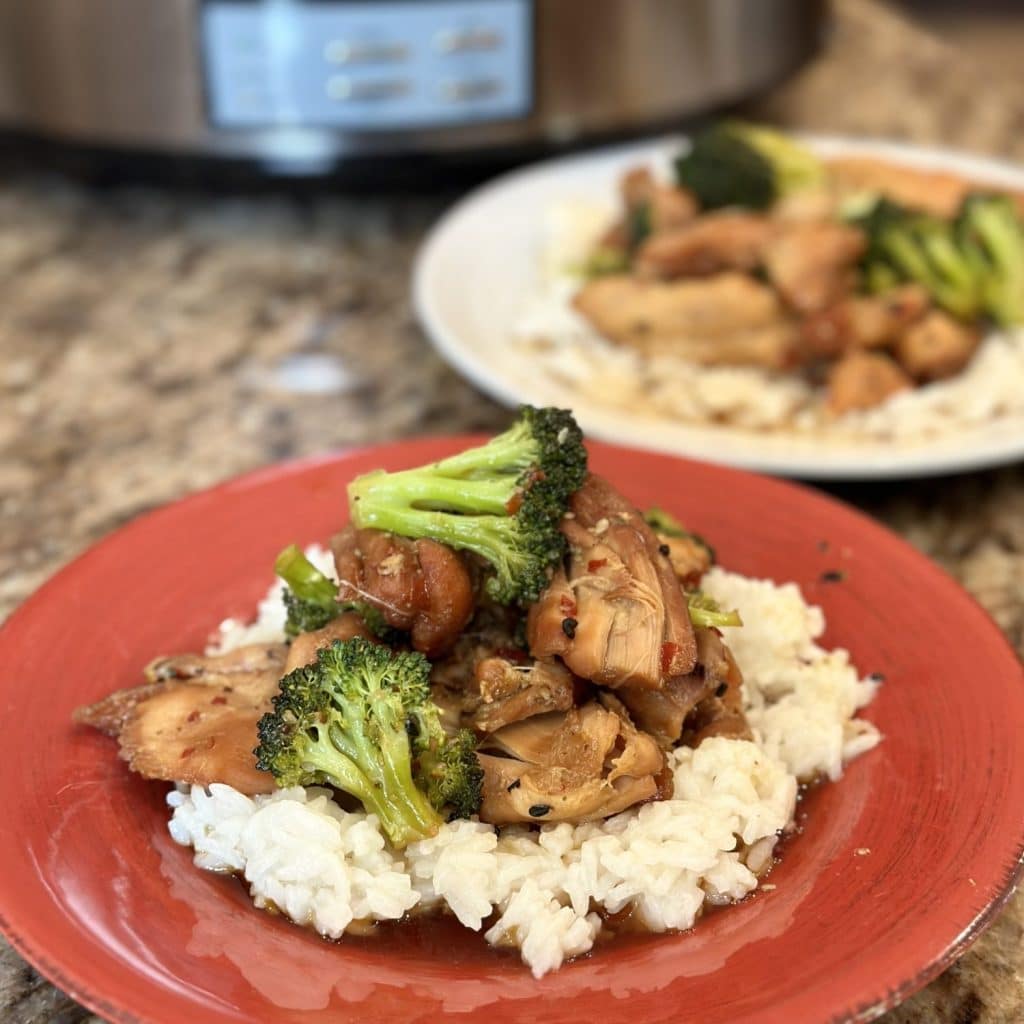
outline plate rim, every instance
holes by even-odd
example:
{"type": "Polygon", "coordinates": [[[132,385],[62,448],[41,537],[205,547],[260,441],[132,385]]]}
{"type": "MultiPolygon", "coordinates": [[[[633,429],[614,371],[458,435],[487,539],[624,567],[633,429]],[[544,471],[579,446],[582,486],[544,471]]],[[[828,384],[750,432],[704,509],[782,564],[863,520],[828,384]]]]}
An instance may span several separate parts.
{"type": "MultiPolygon", "coordinates": [[[[586,435],[609,443],[718,462],[741,469],[798,479],[817,480],[876,480],[917,478],[991,468],[1024,460],[1024,433],[981,437],[966,449],[936,450],[935,441],[913,442],[907,446],[869,441],[869,447],[858,451],[859,442],[851,441],[832,450],[815,453],[810,435],[759,435],[758,431],[671,420],[666,417],[637,418],[627,410],[603,407],[568,388],[559,394],[559,404],[571,404],[586,435]],[[715,450],[724,437],[737,445],[736,451],[715,450]],[[811,450],[786,453],[787,443],[811,450]],[[777,450],[758,450],[757,445],[767,443],[777,450]]],[[[431,226],[415,254],[411,274],[412,308],[421,329],[440,356],[470,383],[501,404],[512,408],[531,399],[520,382],[510,383],[484,363],[445,320],[432,277],[444,249],[455,243],[462,219],[490,203],[506,189],[544,180],[550,175],[583,168],[592,163],[630,156],[650,159],[670,146],[688,143],[687,134],[675,132],[550,158],[506,171],[471,190],[446,209],[431,226]]],[[[963,167],[963,172],[1010,179],[1024,192],[1024,164],[950,147],[915,144],[888,138],[794,131],[792,135],[826,152],[873,155],[935,170],[963,167]]],[[[952,434],[939,441],[949,444],[952,434]]]]}
{"type": "MultiPolygon", "coordinates": [[[[0,646],[17,629],[21,620],[47,601],[74,575],[121,541],[123,537],[178,514],[182,507],[197,507],[234,491],[259,487],[365,455],[381,453],[382,457],[444,442],[453,446],[478,443],[489,435],[476,433],[454,435],[434,434],[370,445],[352,446],[263,466],[185,495],[147,511],[93,542],[50,576],[12,611],[0,627],[0,646]]],[[[684,468],[691,462],[722,476],[754,478],[761,487],[799,493],[800,499],[823,511],[840,511],[879,540],[904,548],[922,568],[934,574],[961,601],[971,606],[997,645],[1020,668],[1024,682],[1024,661],[1003,631],[975,597],[941,565],[912,546],[895,531],[849,503],[801,483],[684,456],[674,456],[598,441],[587,447],[664,460],[684,468]]],[[[993,885],[991,898],[944,948],[909,978],[829,1018],[829,1024],[856,1024],[873,1019],[916,993],[955,962],[971,946],[1006,905],[1024,878],[1024,823],[1015,849],[1007,848],[1006,874],[993,885]]],[[[152,1019],[90,984],[87,969],[56,962],[45,941],[25,938],[4,907],[0,904],[0,933],[20,957],[73,1000],[119,1024],[143,1024],[152,1019]]]]}

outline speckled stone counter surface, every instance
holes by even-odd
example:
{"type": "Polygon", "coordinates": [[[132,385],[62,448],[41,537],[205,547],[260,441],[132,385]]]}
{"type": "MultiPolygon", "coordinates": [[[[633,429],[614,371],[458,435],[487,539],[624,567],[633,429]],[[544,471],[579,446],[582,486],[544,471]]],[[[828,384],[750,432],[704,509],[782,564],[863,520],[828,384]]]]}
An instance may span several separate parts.
{"type": "MultiPolygon", "coordinates": [[[[263,464],[326,449],[417,434],[493,428],[505,422],[506,414],[447,369],[429,348],[411,316],[407,287],[411,258],[424,231],[446,203],[441,198],[241,198],[141,189],[102,190],[11,170],[0,174],[0,612],[4,616],[58,568],[102,535],[156,505],[263,464]]],[[[944,143],[1024,159],[1024,102],[923,33],[866,0],[840,0],[830,43],[819,60],[750,111],[788,125],[944,143]]],[[[1024,651],[1024,469],[1018,467],[939,481],[836,488],[840,495],[881,518],[962,580],[1024,651]]],[[[979,942],[926,990],[884,1018],[891,1024],[1024,1022],[1024,895],[1018,895],[979,942]]],[[[0,944],[0,1019],[11,1024],[95,1020],[0,944]]]]}

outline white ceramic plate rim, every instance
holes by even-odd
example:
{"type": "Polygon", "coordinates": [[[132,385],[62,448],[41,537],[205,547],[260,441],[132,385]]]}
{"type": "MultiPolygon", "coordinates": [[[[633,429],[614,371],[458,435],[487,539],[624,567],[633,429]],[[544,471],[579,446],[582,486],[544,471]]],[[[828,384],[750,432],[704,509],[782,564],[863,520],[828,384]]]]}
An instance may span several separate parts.
{"type": "MultiPolygon", "coordinates": [[[[709,460],[748,469],[810,479],[873,479],[953,473],[1013,462],[1024,457],[1024,431],[997,421],[950,436],[919,442],[820,440],[810,437],[762,434],[728,427],[695,425],[605,406],[564,385],[532,375],[528,361],[509,351],[518,301],[536,287],[539,271],[543,210],[552,203],[571,196],[574,181],[589,190],[611,189],[619,171],[637,161],[660,161],[687,141],[683,136],[668,136],[547,161],[508,173],[476,189],[446,212],[432,229],[417,256],[413,274],[413,304],[419,320],[441,356],[479,388],[503,404],[561,404],[572,408],[586,434],[602,440],[709,460]],[[459,326],[475,308],[478,324],[484,311],[491,325],[482,331],[459,326]],[[482,250],[477,240],[490,233],[495,241],[482,250]]],[[[1024,190],[1024,169],[1004,162],[945,149],[913,146],[880,140],[811,135],[803,137],[822,154],[873,156],[932,170],[946,170],[995,185],[1024,190]]]]}

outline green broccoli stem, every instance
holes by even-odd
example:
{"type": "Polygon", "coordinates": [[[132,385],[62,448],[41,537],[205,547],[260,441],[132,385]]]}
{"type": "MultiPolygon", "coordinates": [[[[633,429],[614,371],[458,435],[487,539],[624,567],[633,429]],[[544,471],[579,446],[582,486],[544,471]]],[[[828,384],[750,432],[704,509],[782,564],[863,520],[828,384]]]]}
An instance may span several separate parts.
{"type": "Polygon", "coordinates": [[[424,792],[420,790],[413,779],[411,758],[407,740],[402,740],[403,749],[397,749],[400,744],[392,742],[386,743],[381,747],[384,769],[384,793],[400,795],[402,803],[393,805],[400,813],[401,821],[413,835],[413,839],[425,838],[434,834],[443,823],[443,819],[434,808],[424,792]]]}
{"type": "Polygon", "coordinates": [[[966,247],[970,250],[981,250],[977,259],[986,311],[1002,326],[1010,326],[1024,321],[1024,232],[1015,212],[1008,202],[1002,199],[977,198],[966,202],[964,215],[972,232],[974,244],[966,247]]]}
{"type": "Polygon", "coordinates": [[[912,279],[924,285],[942,307],[960,318],[969,319],[977,314],[977,289],[973,274],[957,252],[950,239],[942,235],[929,235],[920,240],[921,248],[907,235],[894,231],[885,235],[885,245],[897,265],[912,279]]]}
{"type": "Polygon", "coordinates": [[[496,515],[453,515],[440,511],[393,506],[365,497],[353,504],[353,519],[358,527],[371,527],[405,536],[426,537],[459,550],[469,550],[497,566],[507,565],[509,552],[513,547],[512,538],[516,530],[516,520],[496,515]]]}
{"type": "Polygon", "coordinates": [[[364,503],[374,502],[402,505],[418,509],[444,509],[454,512],[507,516],[509,502],[517,492],[516,478],[509,474],[495,480],[461,479],[438,475],[429,468],[425,471],[416,469],[391,473],[369,474],[354,481],[349,489],[350,504],[356,517],[363,518],[361,507],[364,503]]]}
{"type": "Polygon", "coordinates": [[[738,610],[723,611],[715,600],[700,591],[694,591],[687,594],[687,601],[690,620],[695,627],[705,628],[738,627],[744,625],[738,610]]]}
{"type": "Polygon", "coordinates": [[[493,473],[507,473],[510,467],[525,469],[538,454],[529,427],[522,422],[517,422],[511,427],[482,445],[469,448],[439,461],[431,466],[425,467],[425,471],[448,477],[465,477],[470,474],[482,472],[493,473]]]}
{"type": "Polygon", "coordinates": [[[366,694],[376,693],[378,699],[371,698],[375,727],[368,730],[368,719],[361,716],[352,716],[346,719],[343,727],[336,723],[330,729],[333,742],[358,765],[374,785],[377,798],[374,805],[384,824],[398,828],[397,834],[415,833],[414,838],[422,838],[435,832],[441,821],[424,793],[420,791],[413,779],[411,747],[403,714],[395,712],[378,678],[371,674],[364,677],[366,694]]]}
{"type": "Polygon", "coordinates": [[[367,810],[377,816],[394,845],[400,847],[435,834],[443,820],[416,785],[412,777],[410,752],[403,733],[396,733],[400,740],[382,743],[378,752],[360,727],[353,736],[333,723],[326,731],[327,739],[320,737],[307,759],[309,764],[324,775],[329,782],[359,799],[367,810]]]}
{"type": "Polygon", "coordinates": [[[737,610],[725,612],[691,606],[689,608],[690,620],[694,626],[702,628],[739,627],[743,625],[741,618],[737,610]]]}
{"type": "Polygon", "coordinates": [[[299,599],[326,607],[333,606],[338,594],[338,586],[313,565],[297,545],[292,544],[283,550],[275,559],[274,571],[299,599]]]}

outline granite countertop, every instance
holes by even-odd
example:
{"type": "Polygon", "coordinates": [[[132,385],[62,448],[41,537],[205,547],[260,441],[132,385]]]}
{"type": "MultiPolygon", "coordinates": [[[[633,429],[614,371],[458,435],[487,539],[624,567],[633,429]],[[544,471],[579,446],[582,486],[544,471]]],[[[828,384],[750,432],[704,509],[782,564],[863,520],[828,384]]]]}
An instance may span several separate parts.
{"type": "MultiPolygon", "coordinates": [[[[408,297],[408,271],[417,244],[446,201],[435,198],[235,197],[138,188],[96,189],[56,178],[0,171],[0,616],[5,615],[52,573],[96,539],[147,509],[256,466],[330,448],[419,434],[494,428],[506,422],[506,413],[457,377],[433,354],[413,320],[408,297]]],[[[941,143],[1024,159],[1024,101],[933,39],[870,0],[837,0],[835,27],[824,54],[795,78],[748,111],[787,125],[941,143]]],[[[942,480],[835,488],[840,495],[882,519],[960,578],[1024,652],[1024,470],[1018,467],[942,480]]],[[[890,1024],[1024,1021],[1024,894],[1020,893],[967,955],[921,993],[884,1018],[890,1024]]],[[[44,981],[0,941],[0,1019],[16,1024],[97,1020],[44,981]]]]}

